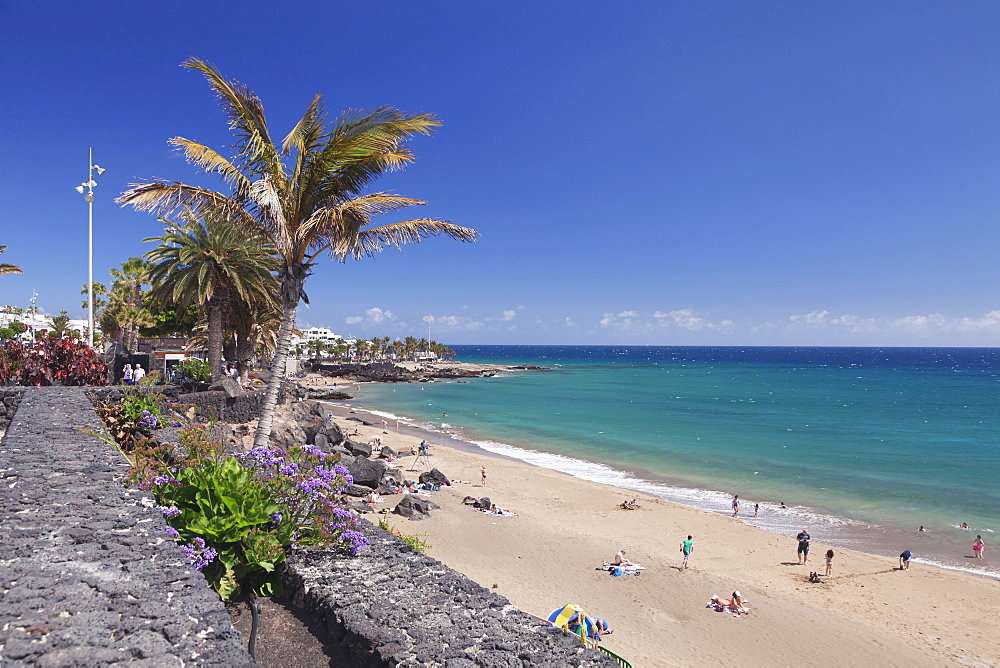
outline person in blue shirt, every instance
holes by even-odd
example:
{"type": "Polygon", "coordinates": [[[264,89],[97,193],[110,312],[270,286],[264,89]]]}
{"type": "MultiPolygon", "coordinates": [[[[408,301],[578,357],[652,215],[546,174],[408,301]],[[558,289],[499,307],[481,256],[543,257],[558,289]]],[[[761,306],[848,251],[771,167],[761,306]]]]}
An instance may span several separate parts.
{"type": "Polygon", "coordinates": [[[900,554],[899,558],[900,566],[900,570],[908,570],[910,561],[912,557],[912,554],[910,550],[906,550],[900,554]]]}

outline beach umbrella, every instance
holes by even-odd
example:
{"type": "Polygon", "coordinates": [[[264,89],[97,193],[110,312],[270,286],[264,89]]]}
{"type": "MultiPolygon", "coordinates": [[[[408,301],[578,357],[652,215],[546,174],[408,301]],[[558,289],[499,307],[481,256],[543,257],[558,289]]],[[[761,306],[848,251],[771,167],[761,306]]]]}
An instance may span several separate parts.
{"type": "Polygon", "coordinates": [[[579,635],[583,642],[586,638],[599,639],[599,635],[596,624],[592,618],[586,615],[580,606],[574,604],[570,604],[554,610],[549,616],[547,620],[554,626],[579,635]]]}

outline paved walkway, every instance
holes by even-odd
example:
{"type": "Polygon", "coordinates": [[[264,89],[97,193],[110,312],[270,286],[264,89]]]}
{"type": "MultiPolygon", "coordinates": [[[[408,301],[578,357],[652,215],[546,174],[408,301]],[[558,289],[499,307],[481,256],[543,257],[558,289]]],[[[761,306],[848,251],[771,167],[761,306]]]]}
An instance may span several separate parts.
{"type": "Polygon", "coordinates": [[[214,665],[240,666],[252,664],[221,602],[197,570],[192,569],[178,546],[162,532],[165,525],[149,494],[122,486],[128,465],[116,448],[79,431],[80,425],[100,423],[82,388],[28,388],[0,445],[0,666],[101,666],[136,661],[149,666],[214,665]]]}

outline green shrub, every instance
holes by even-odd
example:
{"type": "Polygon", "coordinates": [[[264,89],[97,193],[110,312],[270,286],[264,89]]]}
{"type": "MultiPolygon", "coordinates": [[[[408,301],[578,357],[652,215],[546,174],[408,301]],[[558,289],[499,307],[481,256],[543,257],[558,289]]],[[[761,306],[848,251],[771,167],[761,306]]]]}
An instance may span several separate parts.
{"type": "Polygon", "coordinates": [[[177,374],[193,382],[202,383],[211,381],[212,373],[211,367],[206,361],[196,358],[191,358],[178,362],[174,367],[177,374]]]}

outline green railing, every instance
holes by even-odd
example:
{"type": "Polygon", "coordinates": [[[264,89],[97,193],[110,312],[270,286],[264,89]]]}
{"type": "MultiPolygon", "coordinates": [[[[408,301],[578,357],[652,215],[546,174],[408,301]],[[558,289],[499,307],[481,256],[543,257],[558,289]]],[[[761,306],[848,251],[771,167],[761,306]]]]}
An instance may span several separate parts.
{"type": "Polygon", "coordinates": [[[604,647],[599,645],[598,649],[609,656],[622,668],[632,668],[632,664],[628,661],[622,657],[618,655],[612,651],[604,647]]]}

